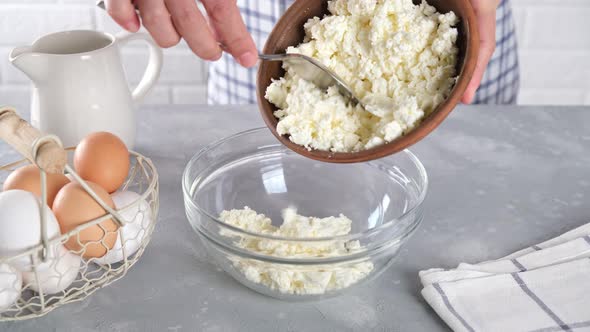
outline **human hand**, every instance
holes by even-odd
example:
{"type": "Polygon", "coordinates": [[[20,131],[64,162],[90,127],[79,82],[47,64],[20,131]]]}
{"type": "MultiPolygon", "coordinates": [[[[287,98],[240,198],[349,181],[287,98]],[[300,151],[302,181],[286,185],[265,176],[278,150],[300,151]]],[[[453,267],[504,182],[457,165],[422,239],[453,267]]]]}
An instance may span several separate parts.
{"type": "Polygon", "coordinates": [[[160,46],[166,48],[176,45],[183,38],[195,54],[205,60],[217,60],[221,57],[222,51],[228,51],[243,67],[253,67],[257,61],[257,48],[243,21],[235,0],[202,0],[210,23],[200,11],[194,0],[106,0],[105,4],[108,14],[122,27],[131,32],[138,32],[141,23],[145,27],[160,46]],[[135,10],[134,5],[138,7],[139,17],[135,10]],[[224,45],[223,50],[220,45],[224,45]]]}
{"type": "Polygon", "coordinates": [[[499,7],[500,0],[471,0],[471,3],[474,9],[477,20],[480,43],[477,64],[472,78],[461,100],[463,103],[468,104],[472,102],[491,57],[495,49],[496,43],[496,12],[498,5],[499,7]]]}

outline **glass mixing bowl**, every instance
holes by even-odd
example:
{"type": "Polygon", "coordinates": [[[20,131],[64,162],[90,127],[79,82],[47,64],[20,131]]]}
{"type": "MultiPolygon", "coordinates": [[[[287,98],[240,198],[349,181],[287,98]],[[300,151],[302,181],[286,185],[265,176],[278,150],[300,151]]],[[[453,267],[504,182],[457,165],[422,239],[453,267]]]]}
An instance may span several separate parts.
{"type": "Polygon", "coordinates": [[[185,207],[188,220],[203,242],[208,253],[218,265],[242,284],[262,294],[285,300],[313,300],[333,296],[368,282],[385,270],[393,261],[403,244],[414,232],[423,218],[422,204],[426,195],[428,182],[425,169],[416,156],[407,150],[385,158],[364,163],[348,164],[325,163],[305,158],[291,151],[278,142],[266,127],[248,131],[220,140],[203,149],[192,158],[185,169],[182,181],[185,207]],[[223,222],[218,218],[223,210],[242,209],[246,206],[269,217],[275,226],[282,224],[281,210],[295,206],[299,215],[321,217],[345,215],[352,220],[350,234],[319,238],[292,238],[249,232],[223,222]],[[329,248],[343,248],[336,256],[329,248]],[[271,253],[256,248],[275,248],[271,253]],[[294,257],[284,252],[299,252],[294,257]]]}

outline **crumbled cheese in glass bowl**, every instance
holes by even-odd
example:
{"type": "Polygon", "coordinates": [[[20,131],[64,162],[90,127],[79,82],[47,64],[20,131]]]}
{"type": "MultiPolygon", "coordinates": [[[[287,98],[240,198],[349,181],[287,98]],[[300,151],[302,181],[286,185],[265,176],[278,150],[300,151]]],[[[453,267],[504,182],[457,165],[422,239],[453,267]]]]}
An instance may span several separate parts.
{"type": "MultiPolygon", "coordinates": [[[[285,294],[296,294],[303,295],[320,294],[349,287],[368,276],[374,267],[372,262],[367,261],[339,266],[330,264],[315,266],[311,268],[292,266],[287,267],[272,263],[266,263],[254,260],[231,257],[234,267],[242,273],[249,281],[263,285],[285,294]]],[[[278,227],[272,225],[271,220],[247,207],[240,209],[226,210],[221,212],[220,220],[230,225],[246,230],[251,230],[257,233],[283,237],[304,238],[316,238],[333,237],[350,234],[352,221],[344,216],[322,218],[299,216],[295,208],[288,208],[283,211],[283,223],[278,227]]],[[[272,256],[292,258],[338,257],[364,249],[358,240],[338,240],[309,243],[297,243],[281,242],[265,239],[254,239],[237,236],[235,245],[246,250],[272,256]]],[[[222,229],[220,234],[230,236],[237,234],[222,229]]]]}
{"type": "Polygon", "coordinates": [[[410,151],[406,151],[368,163],[339,165],[311,160],[293,152],[275,140],[266,127],[241,133],[214,143],[194,156],[185,169],[182,182],[187,218],[213,261],[242,284],[257,292],[288,301],[313,300],[337,295],[371,281],[391,264],[405,242],[422,220],[422,203],[426,194],[427,176],[422,164],[410,151]]]}
{"type": "Polygon", "coordinates": [[[410,131],[448,97],[456,81],[458,18],[453,12],[442,14],[425,2],[414,4],[412,0],[332,0],[328,2],[329,16],[309,19],[305,25],[305,39],[300,45],[289,47],[286,52],[303,54],[315,58],[339,75],[353,90],[366,106],[366,110],[359,105],[354,106],[346,101],[334,86],[324,91],[302,78],[285,62],[286,76],[272,81],[266,91],[265,98],[279,109],[273,114],[279,119],[276,130],[281,135],[289,135],[291,141],[307,148],[335,152],[355,152],[375,147],[392,141],[410,131]]]}

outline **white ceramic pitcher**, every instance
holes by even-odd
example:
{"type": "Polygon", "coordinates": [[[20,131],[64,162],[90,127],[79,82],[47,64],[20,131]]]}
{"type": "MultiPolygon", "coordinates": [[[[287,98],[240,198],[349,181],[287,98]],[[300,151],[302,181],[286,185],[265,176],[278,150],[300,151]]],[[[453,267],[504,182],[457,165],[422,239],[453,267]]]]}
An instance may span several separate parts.
{"type": "Polygon", "coordinates": [[[31,109],[31,124],[46,133],[58,135],[66,146],[76,145],[88,133],[98,131],[108,131],[120,137],[130,149],[134,147],[136,130],[136,107],[157,81],[162,67],[162,51],[148,34],[142,33],[114,35],[90,30],[77,30],[54,33],[40,38],[30,46],[14,48],[9,55],[10,62],[24,72],[33,82],[31,109]],[[119,46],[134,39],[146,42],[149,47],[149,60],[146,71],[137,87],[131,93],[124,71],[119,52],[119,46]]]}

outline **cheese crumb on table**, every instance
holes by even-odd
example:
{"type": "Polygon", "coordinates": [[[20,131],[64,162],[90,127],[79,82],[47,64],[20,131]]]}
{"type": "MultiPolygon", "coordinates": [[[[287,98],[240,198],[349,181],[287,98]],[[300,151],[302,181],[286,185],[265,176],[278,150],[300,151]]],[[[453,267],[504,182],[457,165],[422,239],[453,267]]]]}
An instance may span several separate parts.
{"type": "MultiPolygon", "coordinates": [[[[250,281],[287,294],[312,295],[323,294],[330,291],[346,288],[354,284],[368,276],[374,267],[371,261],[300,266],[298,265],[270,263],[257,260],[231,256],[234,267],[250,281]]],[[[345,216],[321,218],[309,217],[298,215],[295,209],[290,208],[283,210],[283,224],[279,227],[273,226],[270,219],[246,207],[222,212],[219,219],[227,224],[250,232],[279,237],[302,238],[322,238],[350,234],[352,221],[345,216]]],[[[358,241],[330,240],[311,243],[291,242],[280,240],[264,239],[240,236],[235,244],[239,247],[257,253],[269,256],[295,258],[336,257],[350,254],[363,249],[358,241]]],[[[236,236],[235,232],[222,229],[221,234],[227,236],[236,236]]]]}
{"type": "Polygon", "coordinates": [[[367,107],[364,111],[361,106],[353,106],[333,87],[323,90],[298,76],[285,61],[283,65],[286,70],[285,76],[272,82],[266,90],[265,98],[279,108],[274,114],[279,119],[277,130],[280,135],[288,134],[293,142],[311,149],[339,152],[353,152],[374,147],[396,139],[414,128],[424,116],[429,114],[446,99],[455,83],[458,50],[456,46],[458,17],[452,12],[441,14],[425,2],[415,6],[411,0],[333,0],[328,2],[328,9],[331,14],[321,19],[317,17],[308,20],[304,27],[306,35],[303,43],[296,47],[288,47],[287,53],[299,53],[315,58],[339,75],[354,91],[367,107]]]}

